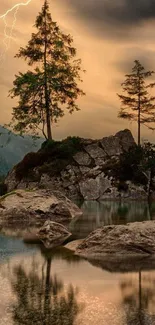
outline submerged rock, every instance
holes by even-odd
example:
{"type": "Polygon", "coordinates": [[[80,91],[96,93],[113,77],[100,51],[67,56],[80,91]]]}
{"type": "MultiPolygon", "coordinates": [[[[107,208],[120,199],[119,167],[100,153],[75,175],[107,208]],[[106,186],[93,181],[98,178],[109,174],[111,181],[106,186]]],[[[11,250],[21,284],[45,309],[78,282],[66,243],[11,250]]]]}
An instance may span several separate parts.
{"type": "Polygon", "coordinates": [[[77,247],[76,252],[77,253],[83,256],[90,257],[102,257],[106,256],[113,257],[120,256],[124,257],[129,256],[144,256],[155,255],[155,221],[148,221],[144,222],[138,222],[132,223],[125,225],[119,225],[107,226],[98,229],[94,231],[77,247]]]}
{"type": "Polygon", "coordinates": [[[39,231],[38,233],[38,237],[43,243],[46,248],[51,248],[62,245],[65,241],[71,237],[71,233],[67,230],[67,228],[60,224],[52,221],[46,221],[45,223],[39,231]]]}
{"type": "Polygon", "coordinates": [[[17,190],[8,194],[0,199],[0,224],[1,228],[7,227],[16,228],[34,227],[37,228],[43,226],[45,221],[50,220],[60,222],[69,222],[73,218],[82,215],[81,210],[72,202],[65,196],[62,193],[49,190],[43,190],[39,190],[31,191],[17,190]]]}

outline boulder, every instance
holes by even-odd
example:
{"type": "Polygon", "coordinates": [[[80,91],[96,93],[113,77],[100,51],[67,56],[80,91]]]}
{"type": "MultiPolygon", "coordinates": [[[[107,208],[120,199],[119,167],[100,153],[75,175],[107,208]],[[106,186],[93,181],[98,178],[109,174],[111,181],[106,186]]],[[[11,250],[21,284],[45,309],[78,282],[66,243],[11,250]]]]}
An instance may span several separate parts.
{"type": "Polygon", "coordinates": [[[56,222],[50,221],[46,221],[37,234],[39,239],[41,240],[46,248],[52,248],[57,246],[61,246],[65,241],[71,237],[71,233],[67,230],[67,228],[60,224],[56,222]]]}
{"type": "Polygon", "coordinates": [[[132,223],[125,225],[120,225],[106,226],[98,229],[94,231],[77,247],[76,252],[81,255],[89,258],[94,257],[96,258],[100,256],[104,257],[108,256],[109,257],[123,256],[121,257],[132,256],[150,256],[155,255],[155,221],[148,221],[144,222],[138,222],[132,223]]]}
{"type": "Polygon", "coordinates": [[[89,155],[87,155],[89,154],[83,151],[80,152],[76,153],[77,154],[73,156],[75,157],[73,157],[76,162],[80,165],[85,166],[89,166],[91,163],[91,159],[89,155]]]}
{"type": "Polygon", "coordinates": [[[100,142],[98,141],[95,143],[93,143],[89,145],[85,146],[85,149],[91,158],[92,158],[96,165],[102,165],[104,164],[106,160],[106,156],[107,156],[103,149],[100,146],[100,142]]]}
{"type": "Polygon", "coordinates": [[[119,138],[121,145],[121,146],[124,151],[128,151],[130,147],[134,146],[135,144],[135,142],[131,132],[129,131],[131,130],[126,129],[121,131],[120,131],[116,133],[115,137],[119,138]]]}
{"type": "Polygon", "coordinates": [[[103,148],[107,155],[111,157],[112,156],[116,156],[121,154],[122,152],[122,148],[121,143],[119,138],[115,136],[111,136],[109,137],[105,137],[101,140],[101,144],[103,148]]]}
{"type": "Polygon", "coordinates": [[[84,181],[80,182],[79,187],[80,185],[80,191],[85,201],[86,200],[97,200],[99,197],[100,185],[98,181],[96,180],[98,179],[89,178],[91,179],[87,178],[89,179],[83,180],[84,181]]]}
{"type": "MultiPolygon", "coordinates": [[[[111,185],[111,181],[110,180],[104,173],[100,173],[96,178],[87,178],[83,180],[83,181],[79,183],[80,189],[80,191],[85,201],[86,200],[95,200],[100,199],[107,190],[111,185]]],[[[96,170],[97,172],[98,174],[98,170],[96,170]]]]}
{"type": "Polygon", "coordinates": [[[8,194],[0,199],[0,226],[3,227],[9,226],[22,227],[41,227],[46,220],[50,220],[60,222],[69,222],[73,218],[82,215],[81,210],[64,195],[58,191],[44,190],[39,189],[39,190],[28,191],[22,190],[17,190],[8,194]]]}

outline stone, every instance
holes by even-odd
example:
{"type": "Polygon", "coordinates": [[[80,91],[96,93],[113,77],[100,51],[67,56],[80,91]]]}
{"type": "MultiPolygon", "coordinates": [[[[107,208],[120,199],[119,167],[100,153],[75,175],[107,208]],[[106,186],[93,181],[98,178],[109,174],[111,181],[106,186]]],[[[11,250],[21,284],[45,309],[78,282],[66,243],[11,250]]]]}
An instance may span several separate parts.
{"type": "Polygon", "coordinates": [[[82,243],[83,239],[76,239],[78,240],[74,240],[70,242],[69,242],[66,244],[65,244],[64,248],[65,247],[70,250],[75,251],[78,246],[82,243]]]}
{"type": "Polygon", "coordinates": [[[69,187],[70,185],[78,183],[77,182],[77,178],[73,169],[71,168],[68,170],[64,170],[59,174],[61,174],[61,178],[63,182],[63,186],[65,187],[69,187]]]}
{"type": "Polygon", "coordinates": [[[91,170],[91,168],[84,166],[80,166],[80,172],[83,174],[81,175],[85,175],[88,174],[91,170]]]}
{"type": "Polygon", "coordinates": [[[20,183],[21,182],[17,180],[16,177],[16,168],[14,167],[8,174],[5,180],[5,183],[7,187],[7,191],[10,192],[16,188],[20,183]]]}
{"type": "Polygon", "coordinates": [[[144,222],[136,222],[125,225],[118,225],[106,226],[98,229],[94,231],[77,247],[76,252],[81,255],[92,258],[95,256],[96,258],[100,256],[101,257],[108,256],[112,257],[121,256],[146,256],[155,255],[155,221],[146,221],[144,222]]]}
{"type": "Polygon", "coordinates": [[[88,178],[79,183],[80,189],[80,191],[82,195],[84,200],[96,200],[100,198],[104,193],[111,185],[111,180],[106,177],[104,173],[100,173],[96,178],[88,178]]]}
{"type": "Polygon", "coordinates": [[[101,174],[102,170],[101,170],[100,166],[96,166],[92,168],[90,168],[86,167],[82,166],[81,165],[80,170],[82,174],[83,175],[88,178],[94,178],[100,174],[101,174]]]}
{"type": "Polygon", "coordinates": [[[112,156],[117,156],[121,154],[122,153],[122,149],[119,138],[115,136],[111,136],[109,137],[104,137],[100,142],[103,148],[107,155],[111,157],[112,156]]]}
{"type": "Polygon", "coordinates": [[[86,177],[93,177],[93,178],[99,175],[100,173],[101,175],[101,170],[100,166],[96,166],[92,168],[91,168],[86,175],[88,176],[86,177]]]}
{"type": "Polygon", "coordinates": [[[111,186],[111,179],[109,178],[102,172],[97,178],[97,179],[99,182],[100,186],[100,190],[99,195],[100,193],[99,197],[101,197],[111,186]]]}
{"type": "Polygon", "coordinates": [[[131,132],[129,131],[131,130],[126,129],[118,132],[117,132],[115,136],[119,138],[122,148],[124,151],[128,151],[130,147],[135,146],[135,142],[131,132]]]}
{"type": "Polygon", "coordinates": [[[71,233],[67,230],[67,228],[60,224],[56,222],[51,221],[47,220],[38,232],[37,237],[38,235],[39,240],[43,243],[46,248],[51,248],[62,245],[65,241],[71,237],[71,233]]]}
{"type": "Polygon", "coordinates": [[[136,185],[134,184],[130,181],[127,182],[128,188],[129,189],[125,192],[121,192],[120,194],[121,198],[129,199],[130,198],[132,200],[147,200],[147,194],[142,185],[136,185]]]}
{"type": "Polygon", "coordinates": [[[40,190],[29,191],[21,190],[17,190],[5,196],[0,199],[0,226],[3,227],[8,225],[14,225],[17,227],[39,227],[43,225],[46,220],[50,220],[60,222],[69,222],[72,218],[83,215],[80,209],[64,195],[58,191],[44,190],[38,189],[40,190]]]}
{"type": "Polygon", "coordinates": [[[111,185],[100,197],[100,201],[109,200],[117,200],[119,199],[120,201],[121,195],[119,191],[118,191],[117,187],[111,185]]]}
{"type": "Polygon", "coordinates": [[[85,149],[91,157],[95,160],[98,158],[102,161],[104,161],[106,156],[106,154],[102,148],[100,147],[98,142],[85,146],[85,149]]]}
{"type": "Polygon", "coordinates": [[[84,200],[97,200],[99,197],[99,185],[100,187],[98,180],[92,178],[84,180],[79,183],[80,191],[84,200]]]}
{"type": "Polygon", "coordinates": [[[78,201],[82,199],[82,196],[80,192],[79,186],[78,182],[77,184],[71,185],[68,187],[66,193],[67,197],[71,197],[69,198],[74,201],[78,201]]]}
{"type": "Polygon", "coordinates": [[[73,157],[76,162],[80,165],[85,166],[89,166],[91,163],[91,159],[89,155],[87,155],[89,154],[83,151],[79,151],[81,152],[76,153],[73,157]]]}

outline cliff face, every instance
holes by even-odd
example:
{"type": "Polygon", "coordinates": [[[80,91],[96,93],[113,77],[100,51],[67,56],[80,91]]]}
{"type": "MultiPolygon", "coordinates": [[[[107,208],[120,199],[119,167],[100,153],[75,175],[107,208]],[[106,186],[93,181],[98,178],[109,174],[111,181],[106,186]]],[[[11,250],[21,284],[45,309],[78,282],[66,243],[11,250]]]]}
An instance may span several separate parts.
{"type": "MultiPolygon", "coordinates": [[[[14,167],[14,168],[8,175],[6,179],[6,184],[8,188],[8,192],[16,188],[26,188],[30,189],[35,188],[48,188],[61,191],[67,196],[72,199],[98,200],[126,198],[137,199],[139,198],[146,199],[146,193],[143,187],[135,185],[130,182],[125,183],[125,190],[120,190],[119,186],[119,182],[113,174],[113,168],[117,169],[117,163],[121,154],[136,144],[130,130],[123,130],[113,136],[105,137],[99,140],[83,139],[79,139],[78,147],[70,153],[66,153],[66,157],[55,154],[55,150],[46,149],[46,151],[40,151],[35,154],[28,154],[21,163],[14,167]]],[[[60,150],[56,150],[60,153],[60,150]]]]}

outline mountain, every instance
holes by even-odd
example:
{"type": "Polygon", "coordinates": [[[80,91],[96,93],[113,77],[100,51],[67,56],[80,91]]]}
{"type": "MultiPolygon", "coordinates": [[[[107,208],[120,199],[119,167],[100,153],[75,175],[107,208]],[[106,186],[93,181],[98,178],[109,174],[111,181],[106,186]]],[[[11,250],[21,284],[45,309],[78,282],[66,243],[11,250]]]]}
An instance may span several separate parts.
{"type": "Polygon", "coordinates": [[[40,148],[42,143],[43,143],[43,139],[42,138],[34,140],[32,136],[26,136],[22,137],[11,132],[6,128],[0,126],[0,176],[2,175],[6,175],[10,169],[12,169],[14,165],[15,165],[22,160],[25,155],[29,152],[36,152],[40,148]]]}

